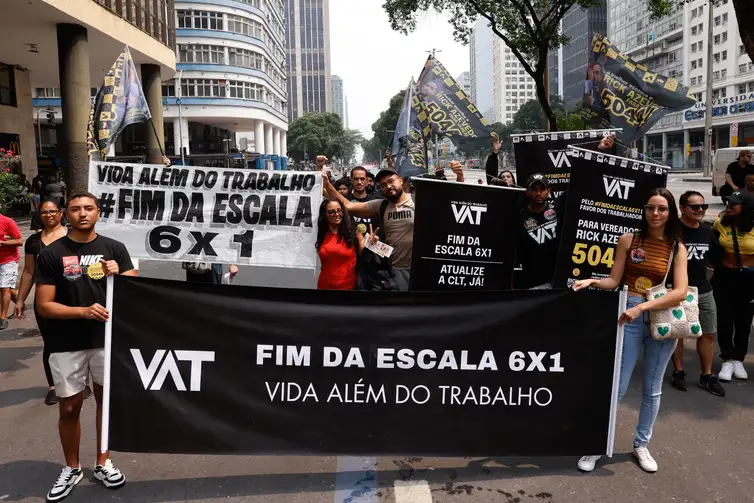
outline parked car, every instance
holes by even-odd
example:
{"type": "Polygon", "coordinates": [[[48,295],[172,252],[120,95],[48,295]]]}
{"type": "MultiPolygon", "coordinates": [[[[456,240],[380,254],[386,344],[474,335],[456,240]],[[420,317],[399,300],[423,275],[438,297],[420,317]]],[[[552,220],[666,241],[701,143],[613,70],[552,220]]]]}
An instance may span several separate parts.
{"type": "Polygon", "coordinates": [[[713,156],[712,173],[712,192],[713,196],[719,196],[719,192],[723,185],[725,185],[725,176],[727,168],[730,164],[737,161],[740,150],[754,150],[752,147],[733,147],[731,148],[721,148],[715,151],[713,156]]]}

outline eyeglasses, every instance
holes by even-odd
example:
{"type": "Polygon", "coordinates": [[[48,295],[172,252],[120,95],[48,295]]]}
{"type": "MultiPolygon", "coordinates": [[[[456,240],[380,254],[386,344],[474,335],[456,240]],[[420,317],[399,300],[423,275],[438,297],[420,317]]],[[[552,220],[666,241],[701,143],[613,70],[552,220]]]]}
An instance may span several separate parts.
{"type": "Polygon", "coordinates": [[[669,212],[669,208],[666,206],[657,206],[649,204],[648,204],[644,206],[644,208],[646,212],[651,214],[656,212],[660,214],[665,214],[669,212]]]}
{"type": "Polygon", "coordinates": [[[342,215],[342,210],[340,209],[334,209],[332,210],[327,210],[327,214],[330,216],[342,215]]]}
{"type": "Polygon", "coordinates": [[[54,216],[60,213],[60,210],[44,210],[46,211],[41,211],[40,214],[42,216],[54,216]]]}
{"type": "Polygon", "coordinates": [[[686,207],[690,208],[692,211],[697,212],[701,210],[702,211],[707,211],[710,205],[706,204],[693,204],[691,205],[686,205],[686,207]]]}

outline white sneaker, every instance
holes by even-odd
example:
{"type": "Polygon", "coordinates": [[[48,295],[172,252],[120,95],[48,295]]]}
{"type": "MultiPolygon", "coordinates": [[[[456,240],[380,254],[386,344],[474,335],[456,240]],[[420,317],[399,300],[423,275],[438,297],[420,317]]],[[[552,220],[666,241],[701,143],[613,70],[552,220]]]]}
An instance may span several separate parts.
{"type": "Polygon", "coordinates": [[[633,454],[637,459],[641,468],[645,471],[649,473],[653,473],[658,470],[658,466],[656,462],[652,457],[646,447],[635,447],[633,450],[633,454]]]}
{"type": "Polygon", "coordinates": [[[748,375],[741,361],[734,361],[732,362],[733,366],[733,376],[737,379],[744,380],[748,379],[748,375]]]}
{"type": "Polygon", "coordinates": [[[721,371],[718,374],[718,380],[727,382],[731,381],[734,368],[732,361],[726,361],[722,363],[721,371]]]}
{"type": "Polygon", "coordinates": [[[126,481],[125,477],[119,469],[115,467],[111,460],[109,458],[104,465],[97,465],[94,470],[94,476],[97,480],[101,481],[106,488],[111,489],[116,489],[124,485],[126,481]]]}
{"type": "Polygon", "coordinates": [[[67,466],[62,469],[61,474],[48,493],[46,498],[48,502],[57,502],[67,497],[74,488],[83,478],[83,473],[81,468],[72,468],[67,466]]]}
{"type": "Polygon", "coordinates": [[[594,470],[597,462],[602,456],[600,455],[592,455],[590,456],[584,456],[580,458],[577,465],[579,470],[586,472],[590,472],[594,470]]]}

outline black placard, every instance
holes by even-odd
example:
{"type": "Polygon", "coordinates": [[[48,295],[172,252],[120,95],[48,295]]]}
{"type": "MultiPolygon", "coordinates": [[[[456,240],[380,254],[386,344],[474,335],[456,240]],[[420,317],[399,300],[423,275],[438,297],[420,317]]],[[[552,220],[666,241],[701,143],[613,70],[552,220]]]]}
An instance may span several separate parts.
{"type": "Polygon", "coordinates": [[[349,292],[239,287],[116,276],[114,282],[108,448],[119,451],[176,453],[389,454],[455,456],[601,454],[609,450],[619,296],[618,292],[574,291],[349,292]],[[379,322],[364,322],[378,312],[379,322]],[[324,361],[340,362],[329,367],[324,361]]]}
{"type": "Polygon", "coordinates": [[[548,179],[551,189],[551,198],[557,198],[568,189],[570,181],[571,162],[569,146],[589,145],[589,148],[596,149],[598,144],[607,134],[614,133],[616,129],[603,129],[605,130],[571,131],[547,133],[511,134],[516,164],[516,174],[518,185],[525,186],[529,176],[535,173],[542,173],[548,179]]]}
{"type": "Polygon", "coordinates": [[[410,281],[410,290],[429,291],[466,289],[499,290],[510,289],[513,266],[514,230],[516,211],[516,203],[521,194],[521,189],[455,183],[422,179],[417,179],[415,224],[410,281]]]}
{"type": "Polygon", "coordinates": [[[556,287],[570,287],[576,279],[598,278],[608,276],[614,262],[616,244],[621,235],[640,228],[647,196],[651,189],[665,187],[667,179],[666,169],[662,166],[610,155],[602,154],[574,147],[571,156],[572,164],[570,185],[554,282],[556,287]]]}

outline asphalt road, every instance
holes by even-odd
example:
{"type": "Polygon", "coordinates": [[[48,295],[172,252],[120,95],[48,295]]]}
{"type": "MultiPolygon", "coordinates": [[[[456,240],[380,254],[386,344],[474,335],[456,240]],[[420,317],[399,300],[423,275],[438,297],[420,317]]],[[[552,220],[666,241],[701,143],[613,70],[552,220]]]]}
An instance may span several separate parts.
{"type": "MultiPolygon", "coordinates": [[[[82,426],[82,460],[86,477],[66,502],[137,502],[382,503],[488,503],[681,502],[754,502],[752,447],[754,440],[754,385],[739,380],[726,386],[728,397],[717,398],[692,385],[686,394],[665,386],[662,405],[650,447],[660,466],[658,474],[645,474],[629,455],[640,399],[640,365],[634,373],[631,388],[619,409],[615,456],[600,463],[594,473],[582,474],[575,468],[577,458],[443,458],[284,456],[211,456],[111,454],[113,459],[129,478],[125,488],[110,492],[90,480],[94,456],[94,400],[85,402],[82,426]]],[[[0,501],[40,502],[58,475],[62,458],[57,432],[57,409],[42,403],[46,391],[41,361],[42,342],[36,333],[33,319],[11,320],[11,327],[0,335],[0,501]]],[[[311,287],[315,282],[313,273],[299,274],[286,270],[265,271],[244,267],[237,281],[241,284],[311,287]]],[[[143,261],[141,267],[142,275],[176,279],[184,277],[180,265],[143,261]]],[[[685,362],[692,384],[698,373],[698,358],[688,343],[685,362]]],[[[699,185],[671,180],[670,188],[676,194],[699,185]]],[[[134,420],[151,421],[134,410],[134,420]]],[[[749,361],[746,367],[754,377],[754,365],[749,361]]],[[[459,426],[459,435],[474,424],[459,426]]]]}

